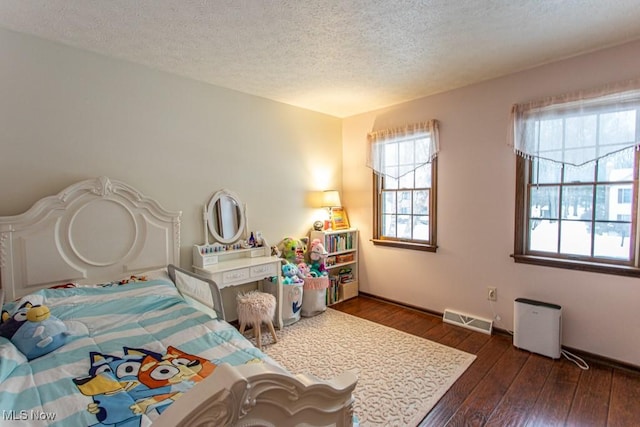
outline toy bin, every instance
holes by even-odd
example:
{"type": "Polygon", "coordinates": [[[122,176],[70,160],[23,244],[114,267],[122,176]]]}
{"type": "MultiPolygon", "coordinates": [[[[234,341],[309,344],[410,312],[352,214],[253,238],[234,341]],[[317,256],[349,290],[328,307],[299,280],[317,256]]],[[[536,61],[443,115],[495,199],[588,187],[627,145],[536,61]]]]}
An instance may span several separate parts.
{"type": "Polygon", "coordinates": [[[304,284],[302,283],[283,284],[283,295],[282,308],[283,324],[288,325],[292,324],[300,320],[304,292],[303,289],[304,284]]]}
{"type": "MultiPolygon", "coordinates": [[[[281,304],[282,304],[282,312],[283,324],[286,326],[294,323],[300,320],[300,314],[303,298],[303,283],[293,283],[291,284],[282,284],[283,292],[281,304]]],[[[277,280],[275,277],[270,280],[264,280],[262,283],[262,287],[263,291],[272,294],[277,297],[277,280]]]]}
{"type": "Polygon", "coordinates": [[[325,311],[327,307],[326,304],[326,291],[329,286],[329,278],[325,276],[321,277],[308,277],[304,278],[304,291],[302,304],[301,315],[305,317],[312,317],[325,311]]]}

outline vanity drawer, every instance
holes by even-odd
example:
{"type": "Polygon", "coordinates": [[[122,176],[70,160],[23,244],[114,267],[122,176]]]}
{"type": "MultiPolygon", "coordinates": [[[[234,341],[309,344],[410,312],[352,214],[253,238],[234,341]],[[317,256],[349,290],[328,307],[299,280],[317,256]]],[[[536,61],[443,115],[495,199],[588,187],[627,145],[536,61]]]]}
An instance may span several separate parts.
{"type": "Polygon", "coordinates": [[[251,271],[250,273],[252,278],[256,278],[261,279],[265,277],[278,275],[277,268],[276,264],[267,264],[255,266],[251,267],[251,271]]]}
{"type": "Polygon", "coordinates": [[[250,277],[250,273],[248,268],[243,268],[239,269],[223,272],[222,276],[222,280],[223,284],[226,284],[239,281],[245,280],[250,277]]]}

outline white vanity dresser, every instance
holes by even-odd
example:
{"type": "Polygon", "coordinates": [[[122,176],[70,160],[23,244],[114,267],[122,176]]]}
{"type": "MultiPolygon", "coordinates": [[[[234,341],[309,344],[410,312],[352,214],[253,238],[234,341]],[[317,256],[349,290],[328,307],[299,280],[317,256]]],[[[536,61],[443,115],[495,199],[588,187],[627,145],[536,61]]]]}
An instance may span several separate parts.
{"type": "Polygon", "coordinates": [[[204,210],[205,244],[193,246],[193,269],[195,273],[214,281],[220,289],[225,313],[225,321],[237,321],[236,298],[237,293],[256,288],[260,289],[264,278],[276,277],[277,282],[277,303],[275,324],[280,330],[284,326],[282,316],[282,294],[283,290],[280,275],[282,259],[271,255],[271,250],[266,241],[259,242],[262,246],[252,247],[248,240],[246,209],[237,195],[229,190],[220,190],[213,195],[204,210]],[[209,234],[214,238],[214,243],[209,243],[209,234]]]}

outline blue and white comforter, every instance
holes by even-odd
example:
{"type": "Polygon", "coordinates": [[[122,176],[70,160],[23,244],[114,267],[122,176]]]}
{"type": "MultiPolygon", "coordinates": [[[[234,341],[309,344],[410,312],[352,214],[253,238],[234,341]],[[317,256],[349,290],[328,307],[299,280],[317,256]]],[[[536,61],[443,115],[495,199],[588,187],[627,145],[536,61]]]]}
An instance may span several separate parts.
{"type": "MultiPolygon", "coordinates": [[[[176,382],[171,376],[190,360],[205,360],[217,365],[225,362],[234,365],[263,361],[278,364],[256,348],[228,323],[214,319],[186,304],[171,281],[159,279],[151,281],[110,287],[84,287],[38,291],[27,298],[33,303],[47,304],[51,312],[68,326],[71,336],[67,345],[29,362],[8,339],[0,337],[0,425],[39,425],[84,426],[94,425],[139,426],[149,425],[168,405],[194,384],[198,377],[176,382]],[[149,360],[153,366],[166,364],[165,369],[158,369],[159,376],[152,373],[144,379],[136,378],[140,366],[149,366],[149,360]],[[167,355],[176,351],[187,354],[181,357],[167,355]],[[93,386],[88,393],[83,387],[85,383],[93,386]],[[112,381],[117,369],[121,371],[116,377],[118,384],[112,381]],[[119,401],[122,406],[118,409],[110,407],[119,401]],[[105,364],[109,366],[110,375],[105,374],[105,364]]],[[[5,304],[4,308],[10,311],[20,302],[5,304]]]]}

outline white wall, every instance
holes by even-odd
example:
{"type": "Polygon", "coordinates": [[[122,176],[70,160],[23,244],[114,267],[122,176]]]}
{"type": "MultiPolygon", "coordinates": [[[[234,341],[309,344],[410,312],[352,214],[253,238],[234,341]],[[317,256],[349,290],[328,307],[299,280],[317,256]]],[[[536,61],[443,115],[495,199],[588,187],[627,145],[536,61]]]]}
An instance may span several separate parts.
{"type": "Polygon", "coordinates": [[[503,320],[495,325],[504,329],[512,329],[514,298],[525,297],[560,304],[563,308],[563,345],[640,366],[640,279],[519,264],[512,260],[514,228],[515,157],[506,141],[510,108],[514,103],[637,77],[640,73],[640,41],[581,56],[463,88],[349,118],[343,121],[344,199],[352,223],[362,230],[360,263],[361,291],[440,312],[449,307],[491,319],[494,315],[486,296],[486,286],[498,287],[498,296],[495,311],[503,320]],[[365,167],[366,133],[374,129],[433,118],[440,120],[441,151],[438,163],[438,252],[430,253],[375,246],[369,241],[372,235],[372,172],[365,167]]]}
{"type": "Polygon", "coordinates": [[[203,242],[202,206],[216,189],[227,188],[237,192],[248,206],[250,229],[262,231],[272,245],[287,235],[297,237],[307,233],[314,219],[327,214],[321,209],[315,209],[308,203],[314,192],[331,188],[340,189],[342,179],[341,148],[341,121],[336,118],[183,78],[124,61],[116,60],[5,30],[0,30],[0,215],[20,214],[42,197],[56,193],[76,181],[101,175],[126,182],[171,210],[182,210],[182,266],[191,267],[191,245],[203,242]]]}

